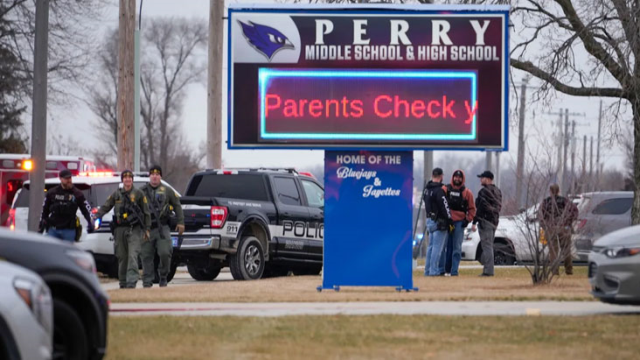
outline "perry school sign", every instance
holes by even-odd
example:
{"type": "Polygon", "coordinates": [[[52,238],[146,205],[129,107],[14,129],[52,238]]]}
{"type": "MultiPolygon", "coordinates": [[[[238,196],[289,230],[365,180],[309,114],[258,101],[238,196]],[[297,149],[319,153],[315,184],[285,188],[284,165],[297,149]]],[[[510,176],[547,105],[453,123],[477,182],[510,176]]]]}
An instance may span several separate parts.
{"type": "Polygon", "coordinates": [[[229,61],[228,144],[230,148],[391,149],[507,149],[508,87],[508,8],[504,7],[424,7],[311,8],[229,8],[229,61]]]}

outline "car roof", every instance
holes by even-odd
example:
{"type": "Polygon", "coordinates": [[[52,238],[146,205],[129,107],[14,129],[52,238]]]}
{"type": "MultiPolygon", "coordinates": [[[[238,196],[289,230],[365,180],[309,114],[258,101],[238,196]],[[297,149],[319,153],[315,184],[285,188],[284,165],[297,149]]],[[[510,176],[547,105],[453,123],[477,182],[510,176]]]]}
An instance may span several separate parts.
{"type": "Polygon", "coordinates": [[[608,197],[606,198],[615,197],[622,197],[626,198],[629,197],[633,197],[633,192],[631,191],[604,191],[600,192],[592,192],[580,194],[583,197],[592,197],[590,198],[599,197],[608,197]]]}
{"type": "MultiPolygon", "coordinates": [[[[72,179],[74,184],[86,184],[90,185],[97,184],[101,184],[120,183],[121,181],[119,176],[90,177],[84,176],[74,176],[72,179]]],[[[45,180],[45,184],[59,184],[60,180],[57,178],[49,178],[45,180]]],[[[149,177],[134,176],[134,182],[149,181],[149,177]]],[[[31,182],[26,180],[25,184],[29,184],[31,182]]],[[[163,180],[165,184],[167,183],[163,180]]]]}

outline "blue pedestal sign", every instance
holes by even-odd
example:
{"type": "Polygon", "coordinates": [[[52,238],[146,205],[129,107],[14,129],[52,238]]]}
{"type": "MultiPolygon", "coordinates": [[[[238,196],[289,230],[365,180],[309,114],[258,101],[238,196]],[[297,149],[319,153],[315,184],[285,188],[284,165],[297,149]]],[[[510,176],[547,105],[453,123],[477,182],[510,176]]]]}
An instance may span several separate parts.
{"type": "Polygon", "coordinates": [[[325,151],[325,223],[323,280],[322,289],[337,289],[341,286],[394,286],[399,290],[412,290],[412,240],[413,153],[409,151],[325,151]]]}

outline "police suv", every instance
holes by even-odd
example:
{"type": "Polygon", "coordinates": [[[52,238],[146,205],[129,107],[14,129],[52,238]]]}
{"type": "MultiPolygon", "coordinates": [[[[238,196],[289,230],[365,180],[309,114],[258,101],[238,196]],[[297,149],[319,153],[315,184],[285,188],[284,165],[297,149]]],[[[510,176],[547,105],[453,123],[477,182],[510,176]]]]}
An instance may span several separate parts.
{"type": "MultiPolygon", "coordinates": [[[[113,213],[113,209],[102,218],[101,227],[91,234],[86,233],[87,223],[78,209],[77,215],[82,225],[83,232],[76,246],[93,254],[98,271],[116,279],[118,275],[118,264],[114,252],[114,240],[109,226],[113,213]]],[[[104,204],[108,196],[112,194],[121,184],[119,173],[111,172],[86,172],[73,177],[73,183],[84,195],[91,205],[93,215],[97,212],[99,207],[104,204]]],[[[17,194],[12,205],[12,211],[11,226],[17,231],[26,231],[29,208],[29,182],[25,182],[17,194]]],[[[149,181],[148,174],[135,174],[134,181],[134,186],[139,189],[149,181]]],[[[60,184],[60,180],[55,178],[45,180],[45,191],[60,184]]],[[[168,275],[168,281],[172,280],[177,267],[172,266],[168,275]]],[[[162,181],[163,185],[173,189],[168,183],[162,181]]],[[[173,242],[177,245],[177,238],[173,242]]],[[[156,260],[156,268],[158,263],[156,260]]]]}
{"type": "Polygon", "coordinates": [[[304,175],[292,169],[270,169],[258,168],[241,170],[207,170],[194,174],[190,180],[185,195],[181,198],[185,219],[185,231],[179,249],[174,249],[174,261],[186,265],[191,276],[196,280],[214,280],[222,268],[228,266],[235,280],[248,280],[287,275],[291,271],[297,275],[318,275],[322,269],[324,222],[324,188],[310,175],[304,175]]]}

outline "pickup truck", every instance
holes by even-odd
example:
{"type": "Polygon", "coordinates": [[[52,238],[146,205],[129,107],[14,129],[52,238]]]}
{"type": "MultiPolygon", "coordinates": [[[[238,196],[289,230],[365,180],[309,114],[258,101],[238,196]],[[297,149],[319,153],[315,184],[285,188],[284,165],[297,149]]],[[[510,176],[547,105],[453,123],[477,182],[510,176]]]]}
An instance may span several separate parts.
{"type": "Polygon", "coordinates": [[[267,277],[284,276],[291,272],[297,275],[319,275],[322,269],[324,224],[324,188],[311,176],[303,175],[292,169],[259,169],[240,170],[207,170],[194,174],[190,180],[185,194],[181,199],[185,217],[185,231],[173,253],[173,261],[181,265],[185,264],[192,278],[199,281],[209,281],[215,279],[223,268],[228,266],[234,280],[253,280],[267,277]]]}

